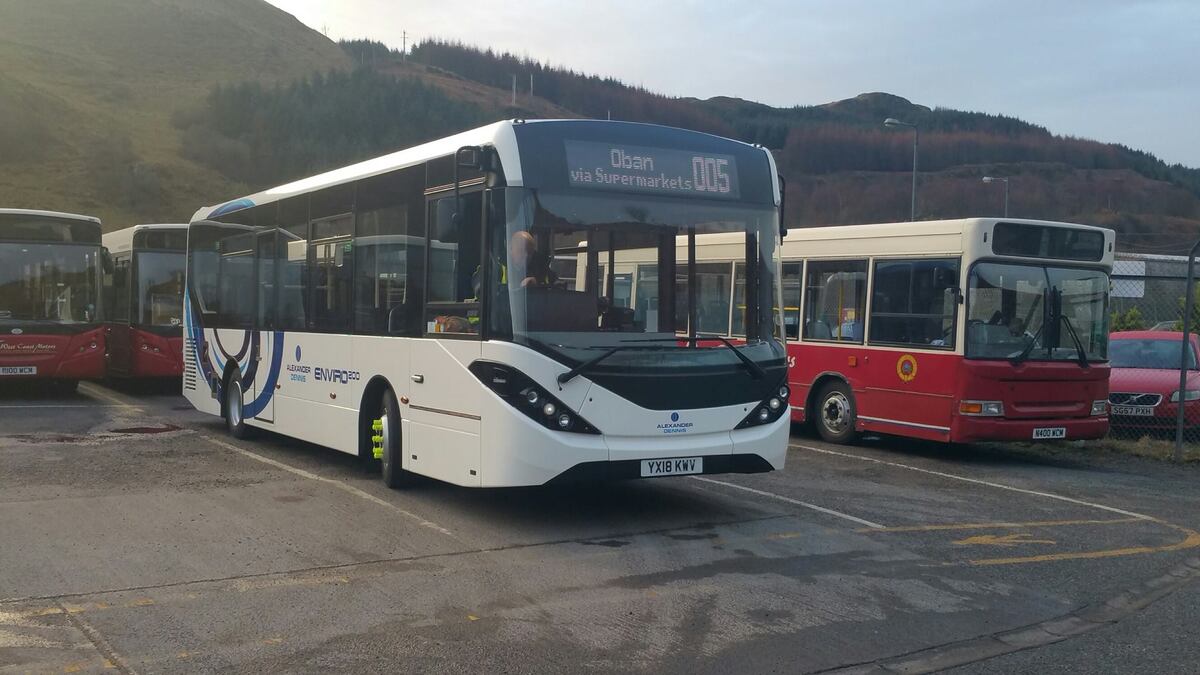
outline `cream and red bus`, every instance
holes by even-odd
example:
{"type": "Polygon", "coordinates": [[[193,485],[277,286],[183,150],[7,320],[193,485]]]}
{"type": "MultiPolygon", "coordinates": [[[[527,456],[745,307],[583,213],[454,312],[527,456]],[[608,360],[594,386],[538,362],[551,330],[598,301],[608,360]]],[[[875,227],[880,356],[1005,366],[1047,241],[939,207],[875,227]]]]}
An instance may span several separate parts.
{"type": "MultiPolygon", "coordinates": [[[[782,289],[793,421],[812,422],[824,439],[847,443],[864,431],[950,442],[990,440],[1089,439],[1105,436],[1108,426],[1107,304],[1114,245],[1113,231],[1083,225],[1027,220],[973,218],[969,219],[790,229],[782,243],[782,289]]],[[[745,266],[731,256],[728,236],[714,233],[697,241],[699,265],[695,268],[699,330],[736,339],[745,334],[745,266]]],[[[654,314],[653,255],[618,260],[609,281],[615,301],[634,309],[635,321],[654,314]]]]}

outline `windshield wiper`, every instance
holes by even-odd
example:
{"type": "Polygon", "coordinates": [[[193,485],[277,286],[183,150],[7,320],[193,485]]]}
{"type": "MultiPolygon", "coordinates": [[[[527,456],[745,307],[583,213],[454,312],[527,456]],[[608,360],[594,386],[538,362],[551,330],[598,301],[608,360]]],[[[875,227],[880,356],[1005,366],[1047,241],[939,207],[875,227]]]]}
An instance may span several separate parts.
{"type": "Polygon", "coordinates": [[[576,366],[565,372],[558,375],[556,379],[560,385],[564,384],[583,372],[596,365],[619,351],[639,349],[660,349],[657,347],[645,346],[622,345],[610,348],[603,353],[576,366]]]}
{"type": "Polygon", "coordinates": [[[1035,346],[1045,327],[1045,322],[1043,322],[1033,336],[1019,354],[1010,360],[1011,365],[1016,366],[1027,360],[1035,346]]]}
{"type": "Polygon", "coordinates": [[[732,351],[739,360],[746,366],[749,373],[754,379],[762,379],[767,374],[760,366],[740,351],[735,344],[723,336],[715,335],[704,335],[698,334],[694,336],[681,336],[673,338],[657,338],[634,340],[627,340],[622,342],[688,342],[694,344],[701,340],[716,340],[732,351]]]}
{"type": "Polygon", "coordinates": [[[1065,314],[1060,314],[1060,318],[1066,326],[1071,337],[1075,345],[1077,352],[1079,365],[1083,368],[1089,368],[1089,364],[1083,344],[1076,331],[1069,319],[1065,314]]]}

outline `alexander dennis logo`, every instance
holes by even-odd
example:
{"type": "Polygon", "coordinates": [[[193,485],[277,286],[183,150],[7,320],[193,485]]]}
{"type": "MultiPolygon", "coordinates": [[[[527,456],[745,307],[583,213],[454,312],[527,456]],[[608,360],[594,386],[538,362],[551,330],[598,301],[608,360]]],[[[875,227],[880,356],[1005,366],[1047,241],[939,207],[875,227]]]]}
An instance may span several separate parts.
{"type": "Polygon", "coordinates": [[[345,385],[351,382],[360,380],[361,376],[358,371],[336,368],[327,368],[320,366],[311,366],[300,363],[302,356],[301,346],[297,345],[294,352],[296,363],[287,365],[289,381],[304,383],[308,381],[310,374],[315,381],[322,381],[345,385]]]}
{"type": "Polygon", "coordinates": [[[670,423],[657,424],[657,429],[662,431],[665,434],[670,434],[687,433],[689,429],[695,425],[691,422],[680,422],[680,416],[678,412],[672,412],[669,417],[670,423]]]}

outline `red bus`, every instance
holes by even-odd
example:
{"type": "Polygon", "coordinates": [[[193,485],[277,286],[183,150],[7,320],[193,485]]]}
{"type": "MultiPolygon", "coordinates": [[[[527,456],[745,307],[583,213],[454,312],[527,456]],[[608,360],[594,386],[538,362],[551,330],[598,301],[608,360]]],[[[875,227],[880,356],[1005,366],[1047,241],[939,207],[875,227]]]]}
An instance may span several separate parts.
{"type": "Polygon", "coordinates": [[[1114,248],[1114,231],[1082,225],[1030,220],[976,218],[970,219],[793,229],[783,242],[783,316],[788,342],[793,421],[812,423],[824,440],[849,443],[864,431],[950,442],[997,440],[1086,439],[1102,438],[1108,431],[1107,307],[1114,248]]]}
{"type": "Polygon", "coordinates": [[[104,372],[104,337],[100,321],[100,290],[103,263],[100,220],[93,217],[45,211],[0,209],[0,382],[39,379],[52,380],[65,390],[73,390],[80,379],[100,378],[104,372]]]}
{"type": "Polygon", "coordinates": [[[104,234],[103,241],[112,258],[112,271],[105,276],[107,368],[109,376],[135,378],[182,377],[182,313],[187,224],[143,224],[104,234]]]}

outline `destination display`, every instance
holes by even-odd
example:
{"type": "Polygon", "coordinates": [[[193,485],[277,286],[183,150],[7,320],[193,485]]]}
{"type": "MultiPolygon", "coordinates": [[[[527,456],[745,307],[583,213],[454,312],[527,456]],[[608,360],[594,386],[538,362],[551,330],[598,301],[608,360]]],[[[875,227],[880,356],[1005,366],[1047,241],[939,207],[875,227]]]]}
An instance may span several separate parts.
{"type": "Polygon", "coordinates": [[[731,155],[695,152],[680,150],[578,141],[564,141],[570,182],[571,187],[727,199],[739,199],[739,192],[736,159],[731,155]]]}

